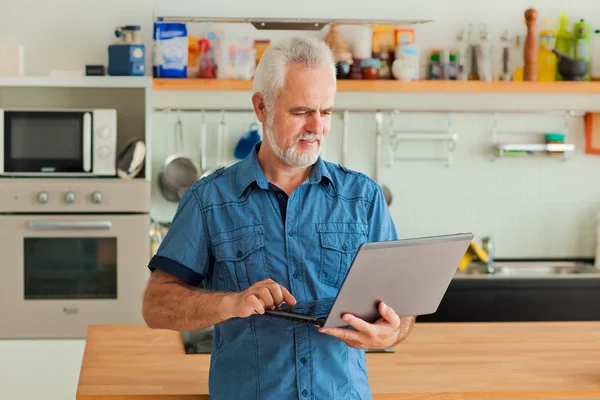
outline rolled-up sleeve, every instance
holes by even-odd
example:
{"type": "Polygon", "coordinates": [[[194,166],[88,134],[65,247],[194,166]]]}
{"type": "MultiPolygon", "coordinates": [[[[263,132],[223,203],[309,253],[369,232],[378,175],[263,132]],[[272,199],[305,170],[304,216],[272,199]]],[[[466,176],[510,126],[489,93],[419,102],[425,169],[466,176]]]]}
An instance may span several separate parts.
{"type": "Polygon", "coordinates": [[[150,261],[148,267],[152,271],[158,268],[180,279],[193,286],[199,286],[203,281],[209,268],[209,247],[201,208],[197,193],[192,187],[183,195],[169,229],[157,251],[150,261]]]}
{"type": "Polygon", "coordinates": [[[368,219],[369,231],[369,242],[378,242],[396,240],[398,239],[395,223],[392,218],[381,187],[381,186],[374,181],[368,219]]]}

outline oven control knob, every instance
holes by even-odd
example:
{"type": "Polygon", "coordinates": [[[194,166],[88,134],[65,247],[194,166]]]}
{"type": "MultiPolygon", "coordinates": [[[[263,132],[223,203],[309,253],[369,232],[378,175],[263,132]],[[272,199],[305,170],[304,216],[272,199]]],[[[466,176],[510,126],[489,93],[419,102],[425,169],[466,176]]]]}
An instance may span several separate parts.
{"type": "Polygon", "coordinates": [[[102,202],[103,198],[102,192],[96,191],[92,193],[92,200],[93,202],[98,204],[102,202]]]}
{"type": "Polygon", "coordinates": [[[49,196],[47,192],[46,192],[43,191],[38,193],[38,202],[44,204],[48,202],[49,198],[49,196]]]}
{"type": "Polygon", "coordinates": [[[74,192],[67,192],[65,195],[65,202],[71,204],[69,203],[74,203],[76,197],[74,192]]]}

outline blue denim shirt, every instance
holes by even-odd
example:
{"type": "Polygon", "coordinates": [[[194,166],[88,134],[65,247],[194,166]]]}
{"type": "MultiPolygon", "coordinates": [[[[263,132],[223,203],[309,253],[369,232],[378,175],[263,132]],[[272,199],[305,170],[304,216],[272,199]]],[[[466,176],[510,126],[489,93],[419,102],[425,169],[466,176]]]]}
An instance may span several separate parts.
{"type": "MultiPolygon", "coordinates": [[[[181,200],[169,231],[149,265],[150,269],[159,268],[182,279],[191,285],[222,292],[242,291],[259,281],[269,278],[286,287],[299,302],[335,296],[360,244],[367,242],[396,240],[397,234],[379,185],[365,175],[319,159],[306,182],[297,188],[289,197],[268,182],[258,162],[259,143],[245,160],[197,181],[185,194],[181,200]]],[[[248,318],[234,318],[215,326],[209,377],[209,391],[213,399],[371,399],[364,350],[351,348],[336,338],[319,332],[314,326],[264,315],[255,315],[248,318]]]]}

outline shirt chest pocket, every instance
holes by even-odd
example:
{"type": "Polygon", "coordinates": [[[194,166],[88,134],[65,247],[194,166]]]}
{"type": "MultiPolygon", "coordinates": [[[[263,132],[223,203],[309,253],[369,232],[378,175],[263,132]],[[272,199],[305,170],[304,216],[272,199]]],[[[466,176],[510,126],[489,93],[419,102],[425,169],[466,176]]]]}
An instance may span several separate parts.
{"type": "Polygon", "coordinates": [[[265,255],[265,237],[263,225],[253,225],[218,234],[212,237],[213,249],[215,260],[215,272],[217,283],[217,291],[241,291],[245,290],[255,283],[268,278],[265,255]]]}
{"type": "Polygon", "coordinates": [[[319,276],[319,280],[325,284],[338,288],[340,287],[357,252],[361,244],[366,243],[368,238],[367,236],[368,228],[367,224],[359,223],[346,223],[328,222],[328,223],[317,223],[317,232],[319,236],[320,246],[319,276]]]}

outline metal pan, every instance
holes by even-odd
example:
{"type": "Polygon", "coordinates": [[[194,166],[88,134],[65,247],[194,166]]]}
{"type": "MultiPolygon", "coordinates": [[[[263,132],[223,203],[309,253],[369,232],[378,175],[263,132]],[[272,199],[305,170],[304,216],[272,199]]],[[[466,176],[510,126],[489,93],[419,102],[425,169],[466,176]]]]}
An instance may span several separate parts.
{"type": "Polygon", "coordinates": [[[160,191],[164,198],[171,202],[179,202],[185,192],[200,176],[200,168],[190,157],[183,153],[183,131],[182,122],[178,116],[174,131],[175,153],[168,157],[163,164],[162,168],[158,175],[158,186],[160,191]]]}

